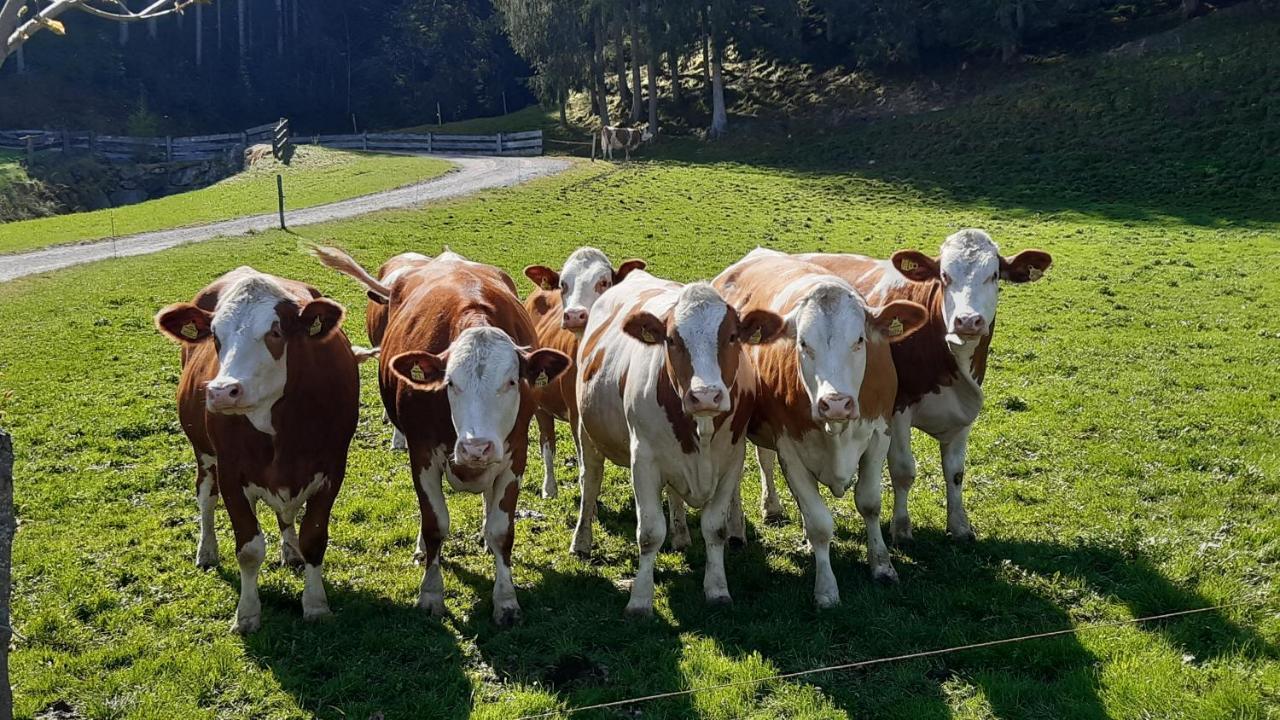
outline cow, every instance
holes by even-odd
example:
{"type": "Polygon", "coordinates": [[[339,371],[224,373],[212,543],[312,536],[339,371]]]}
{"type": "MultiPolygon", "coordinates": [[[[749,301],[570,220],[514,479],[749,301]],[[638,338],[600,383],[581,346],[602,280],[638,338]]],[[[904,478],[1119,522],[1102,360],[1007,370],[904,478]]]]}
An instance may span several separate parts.
{"type": "Polygon", "coordinates": [[[815,558],[815,601],[820,608],[839,604],[839,590],[828,557],[835,524],[819,490],[823,485],[838,499],[854,484],[855,505],[866,526],[868,558],[873,579],[887,584],[898,580],[879,526],[882,472],[889,445],[889,429],[897,383],[889,345],[904,340],[924,324],[926,309],[913,301],[895,300],[882,306],[869,306],[850,284],[821,267],[775,251],[757,248],[712,281],[728,303],[744,309],[764,308],[784,318],[783,339],[770,344],[752,346],[747,353],[757,384],[758,392],[748,435],[755,446],[775,452],[781,461],[784,476],[800,508],[806,533],[815,558]]]}
{"type": "MultiPolygon", "coordinates": [[[[354,277],[362,282],[367,278],[388,287],[402,274],[430,261],[431,257],[415,252],[407,252],[391,257],[380,266],[374,275],[370,275],[344,252],[336,248],[312,245],[309,251],[324,265],[354,277]]],[[[385,300],[371,290],[367,290],[368,299],[365,324],[368,338],[374,348],[380,346],[386,328],[387,308],[385,300]]],[[[406,450],[407,446],[403,434],[393,427],[391,449],[396,450],[406,450]]]]}
{"type": "Polygon", "coordinates": [[[260,499],[276,513],[281,534],[281,559],[287,565],[304,565],[303,616],[309,621],[329,614],[322,573],[332,506],[344,479],[348,448],[358,420],[358,359],[340,327],[345,309],[308,285],[242,267],[225,274],[198,293],[191,302],[172,304],[159,312],[154,321],[161,333],[182,344],[182,368],[177,397],[180,422],[196,456],[200,535],[196,565],[213,568],[219,560],[213,518],[219,493],[232,523],[241,584],[233,631],[251,633],[262,625],[257,579],[267,548],[254,508],[260,499]],[[300,529],[294,526],[301,512],[300,529]]]}
{"type": "MultiPolygon", "coordinates": [[[[570,365],[570,358],[556,349],[537,349],[534,328],[517,295],[512,279],[496,267],[473,262],[449,251],[400,275],[389,287],[364,274],[365,288],[387,302],[386,330],[382,338],[379,371],[381,397],[390,420],[406,437],[413,483],[419,501],[421,524],[416,551],[425,569],[416,605],[436,616],[445,613],[441,549],[449,528],[449,513],[443,492],[443,481],[457,491],[482,494],[484,509],[484,540],[496,560],[492,619],[501,626],[518,622],[521,613],[511,576],[516,504],[527,459],[528,427],[534,411],[532,388],[550,383],[570,365]]],[[[348,256],[344,264],[356,265],[348,256]]]]}
{"type": "Polygon", "coordinates": [[[583,486],[582,505],[573,541],[575,549],[588,549],[605,459],[630,469],[638,522],[639,565],[625,612],[632,615],[653,614],[654,564],[666,532],[660,497],[665,485],[690,505],[703,508],[701,523],[706,546],[705,599],[714,605],[731,602],[723,561],[729,503],[742,474],[747,425],[756,395],[755,382],[743,346],[772,342],[783,327],[780,316],[763,309],[741,315],[706,282],[682,285],[636,270],[596,300],[579,346],[577,386],[583,486]]]}
{"type": "MultiPolygon", "coordinates": [[[[612,161],[614,151],[620,149],[624,151],[626,160],[630,160],[630,152],[644,143],[652,141],[655,136],[647,124],[633,128],[604,125],[598,135],[602,158],[612,161]]],[[[595,138],[593,138],[592,149],[592,159],[595,159],[595,138]]]]}
{"type": "MultiPolygon", "coordinates": [[[[535,326],[539,346],[557,349],[572,358],[576,357],[579,340],[588,320],[591,307],[603,292],[626,277],[633,270],[646,268],[646,262],[636,259],[626,260],[615,269],[602,251],[592,247],[583,247],[574,251],[567,259],[559,272],[542,265],[529,265],[523,272],[537,286],[524,303],[535,326]]],[[[544,387],[534,389],[534,397],[538,408],[534,415],[538,425],[541,454],[545,468],[542,489],[543,498],[554,498],[559,493],[555,478],[555,419],[568,422],[577,446],[577,410],[575,393],[576,373],[573,367],[544,387]]]]}
{"type": "MultiPolygon", "coordinates": [[[[843,254],[800,254],[796,258],[819,265],[848,281],[874,304],[906,299],[922,304],[930,314],[923,329],[891,347],[899,382],[890,430],[889,469],[894,492],[894,508],[890,526],[891,539],[900,543],[912,540],[912,528],[907,505],[908,495],[916,476],[916,464],[910,445],[912,426],[920,429],[939,442],[947,497],[947,533],[957,541],[972,541],[976,536],[963,505],[964,466],[970,431],[982,408],[984,376],[995,323],[999,282],[1024,283],[1041,279],[1052,263],[1051,255],[1041,250],[1026,249],[1009,258],[1001,255],[995,242],[982,230],[965,228],[945,239],[936,258],[914,250],[899,250],[888,261],[843,254]]],[[[761,451],[760,462],[766,497],[776,498],[772,480],[773,454],[761,451]]]]}

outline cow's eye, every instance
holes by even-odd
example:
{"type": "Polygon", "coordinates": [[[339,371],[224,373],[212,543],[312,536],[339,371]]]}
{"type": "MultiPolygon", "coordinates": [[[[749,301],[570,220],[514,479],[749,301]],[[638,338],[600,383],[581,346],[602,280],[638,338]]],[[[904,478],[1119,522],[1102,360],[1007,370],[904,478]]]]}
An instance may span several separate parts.
{"type": "Polygon", "coordinates": [[[988,282],[992,282],[993,283],[998,281],[999,275],[998,271],[997,271],[989,278],[988,282]]]}
{"type": "Polygon", "coordinates": [[[853,344],[855,348],[860,348],[864,345],[865,341],[865,337],[859,337],[857,341],[853,344]]]}
{"type": "Polygon", "coordinates": [[[563,292],[567,292],[568,288],[567,283],[563,282],[561,282],[559,286],[559,289],[563,292]]]}
{"type": "Polygon", "coordinates": [[[739,338],[738,334],[735,332],[729,336],[729,341],[730,343],[734,343],[738,342],[738,338],[739,338]]]}
{"type": "Polygon", "coordinates": [[[944,271],[940,275],[943,286],[949,286],[951,283],[951,277],[948,273],[944,271]]]}
{"type": "Polygon", "coordinates": [[[512,387],[516,386],[517,382],[515,379],[512,379],[508,381],[507,385],[508,387],[512,387]]]}
{"type": "Polygon", "coordinates": [[[278,340],[282,338],[282,333],[278,327],[274,327],[269,331],[268,335],[271,339],[278,340]]]}

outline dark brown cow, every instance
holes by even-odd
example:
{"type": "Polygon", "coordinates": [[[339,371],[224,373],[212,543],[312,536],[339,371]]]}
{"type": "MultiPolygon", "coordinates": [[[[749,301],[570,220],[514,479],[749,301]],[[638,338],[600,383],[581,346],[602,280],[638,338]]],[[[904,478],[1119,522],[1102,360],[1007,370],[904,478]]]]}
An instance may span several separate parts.
{"type": "Polygon", "coordinates": [[[797,257],[823,266],[852,283],[873,304],[907,299],[922,304],[930,314],[925,328],[891,348],[899,379],[888,460],[895,498],[891,534],[896,541],[910,541],[912,534],[906,499],[916,476],[916,464],[910,448],[911,427],[919,428],[939,441],[947,495],[949,535],[961,541],[976,537],[964,508],[962,490],[969,432],[983,405],[982,385],[995,321],[999,281],[1023,283],[1040,279],[1053,262],[1049,253],[1027,249],[1010,258],[1000,255],[997,246],[984,231],[971,229],[958,232],[945,239],[937,259],[913,250],[898,251],[889,262],[855,255],[801,255],[797,257]]]}
{"type": "Polygon", "coordinates": [[[381,393],[388,416],[407,439],[411,469],[422,517],[418,549],[425,567],[417,605],[438,615],[444,612],[441,548],[449,527],[449,515],[441,483],[446,480],[455,490],[482,494],[485,508],[484,537],[495,558],[494,621],[502,625],[517,621],[520,611],[510,573],[519,483],[526,467],[528,426],[534,410],[531,388],[554,380],[571,362],[565,354],[549,349],[529,350],[537,344],[534,330],[508,276],[496,267],[470,262],[452,252],[447,252],[400,275],[384,292],[366,282],[366,286],[388,301],[387,329],[382,339],[379,375],[381,393]]]}
{"type": "Polygon", "coordinates": [[[232,522],[241,577],[241,592],[233,629],[244,634],[258,629],[262,621],[256,578],[267,549],[255,512],[256,501],[263,500],[276,512],[282,535],[282,562],[305,565],[305,585],[302,598],[304,619],[312,619],[330,614],[321,576],[331,509],[344,478],[348,448],[358,420],[358,361],[340,327],[345,309],[307,285],[243,267],[226,274],[200,292],[192,302],[170,305],[157,315],[156,324],[163,334],[182,343],[182,372],[178,393],[179,420],[196,453],[201,534],[196,563],[203,567],[215,566],[218,556],[212,518],[220,492],[232,522]],[[300,538],[293,526],[300,511],[300,538]]]}
{"type": "MultiPolygon", "coordinates": [[[[559,350],[571,358],[576,357],[579,340],[596,299],[611,286],[621,281],[632,271],[646,267],[645,261],[635,259],[624,261],[617,269],[613,268],[607,256],[595,247],[581,247],[569,256],[559,273],[546,266],[534,265],[525,268],[525,274],[538,288],[525,300],[525,307],[534,323],[540,346],[559,350]]],[[[534,395],[538,408],[535,414],[539,429],[540,447],[544,463],[543,498],[555,498],[558,492],[555,477],[555,420],[567,421],[577,447],[577,411],[575,391],[576,368],[572,367],[556,380],[541,388],[535,388],[534,395]]]]}

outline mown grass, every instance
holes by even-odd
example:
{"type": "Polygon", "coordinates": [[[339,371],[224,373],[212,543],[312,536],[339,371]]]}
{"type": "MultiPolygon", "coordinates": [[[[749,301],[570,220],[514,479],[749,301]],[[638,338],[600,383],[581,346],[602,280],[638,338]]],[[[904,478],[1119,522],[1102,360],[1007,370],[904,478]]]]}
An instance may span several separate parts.
{"type": "Polygon", "coordinates": [[[210,187],[119,208],[0,224],[0,254],[19,252],[52,245],[87,241],[199,224],[276,211],[277,204],[275,175],[283,175],[287,208],[303,208],[399,187],[448,172],[453,165],[441,159],[408,156],[368,154],[299,146],[290,166],[267,160],[210,187]]]}
{"type": "MultiPolygon", "coordinates": [[[[1019,176],[1036,193],[963,196],[863,165],[837,168],[805,149],[792,164],[727,162],[676,145],[679,157],[627,165],[582,164],[564,175],[454,203],[303,229],[180,247],[157,256],[116,260],[0,285],[0,347],[0,412],[18,447],[14,620],[20,636],[12,660],[19,718],[64,699],[86,717],[509,717],[847,662],[1216,604],[1241,603],[1197,616],[662,700],[587,717],[1270,718],[1280,717],[1280,513],[1280,278],[1276,222],[1225,217],[1217,194],[1166,200],[1140,184],[1119,187],[1108,205],[1080,196],[1064,202],[1035,172],[1019,176]],[[449,494],[454,531],[445,546],[448,617],[435,621],[412,609],[421,571],[410,563],[418,514],[404,456],[390,451],[371,369],[363,369],[363,415],[334,519],[326,571],[334,619],[314,626],[300,619],[301,576],[271,565],[263,573],[264,628],[246,639],[227,633],[238,586],[227,521],[218,517],[224,560],[214,573],[194,569],[193,465],[172,406],[178,353],[151,328],[152,313],[242,263],[315,283],[347,304],[352,339],[362,341],[363,294],[300,252],[304,240],[341,243],[369,266],[406,248],[435,253],[443,246],[514,271],[532,262],[557,263],[578,244],[594,243],[614,257],[644,256],[654,272],[680,279],[708,277],[758,244],[786,250],[846,250],[883,254],[900,247],[931,248],[964,225],[986,227],[1008,253],[1031,245],[1052,251],[1057,262],[1043,281],[1003,292],[985,410],[972,438],[967,487],[978,542],[964,547],[948,541],[935,446],[919,440],[920,480],[913,501],[917,541],[893,553],[902,584],[876,588],[867,578],[859,518],[850,499],[834,503],[838,526],[834,563],[844,603],[829,613],[812,608],[812,566],[789,497],[790,525],[765,528],[750,514],[750,546],[727,557],[733,607],[706,608],[701,593],[702,550],[661,554],[655,620],[624,620],[625,582],[635,570],[634,521],[625,471],[608,469],[595,555],[587,564],[567,554],[576,498],[571,467],[561,468],[562,497],[543,502],[526,481],[516,539],[515,575],[526,621],[503,631],[489,621],[492,562],[476,542],[480,506],[475,497],[449,494]],[[1162,209],[1135,219],[1110,208],[1162,209]]],[[[743,492],[752,506],[759,490],[751,462],[743,492]]],[[[899,143],[927,145],[938,138],[902,135],[899,143]]],[[[947,156],[934,156],[938,175],[950,172],[947,156]]],[[[561,458],[572,447],[561,429],[561,458]]]]}

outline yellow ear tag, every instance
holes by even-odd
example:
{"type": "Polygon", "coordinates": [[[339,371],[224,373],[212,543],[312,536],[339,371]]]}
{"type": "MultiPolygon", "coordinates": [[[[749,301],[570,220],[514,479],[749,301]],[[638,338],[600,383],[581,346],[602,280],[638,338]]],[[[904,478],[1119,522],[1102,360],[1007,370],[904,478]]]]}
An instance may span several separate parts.
{"type": "Polygon", "coordinates": [[[425,372],[419,364],[414,364],[411,369],[410,376],[415,382],[425,382],[426,378],[425,372]]]}
{"type": "Polygon", "coordinates": [[[899,262],[899,267],[902,272],[908,272],[913,271],[919,267],[919,264],[913,260],[909,259],[904,259],[899,262]]]}
{"type": "Polygon", "coordinates": [[[645,328],[642,332],[642,340],[646,343],[652,344],[656,342],[656,339],[652,333],[652,332],[645,328]]]}
{"type": "Polygon", "coordinates": [[[544,279],[541,284],[541,288],[545,291],[552,291],[553,287],[549,280],[544,279]]]}
{"type": "Polygon", "coordinates": [[[890,336],[896,336],[901,335],[904,329],[903,325],[900,319],[894,318],[887,327],[887,334],[890,336]]]}
{"type": "Polygon", "coordinates": [[[320,318],[316,317],[313,322],[308,328],[308,332],[310,336],[315,336],[321,331],[322,327],[322,323],[320,318]]]}
{"type": "Polygon", "coordinates": [[[189,322],[180,328],[180,334],[185,337],[192,340],[197,339],[199,332],[194,322],[189,322]]]}
{"type": "Polygon", "coordinates": [[[1028,276],[1031,281],[1035,281],[1040,279],[1044,274],[1043,270],[1038,267],[1031,267],[1028,272],[1028,276]]]}
{"type": "Polygon", "coordinates": [[[748,340],[749,344],[759,344],[762,340],[762,330],[758,327],[753,334],[748,340]]]}
{"type": "Polygon", "coordinates": [[[543,387],[549,383],[549,379],[546,371],[542,371],[536,379],[535,384],[536,387],[543,387]]]}

